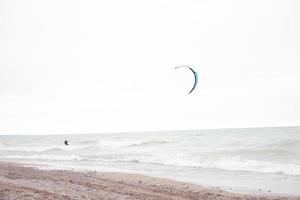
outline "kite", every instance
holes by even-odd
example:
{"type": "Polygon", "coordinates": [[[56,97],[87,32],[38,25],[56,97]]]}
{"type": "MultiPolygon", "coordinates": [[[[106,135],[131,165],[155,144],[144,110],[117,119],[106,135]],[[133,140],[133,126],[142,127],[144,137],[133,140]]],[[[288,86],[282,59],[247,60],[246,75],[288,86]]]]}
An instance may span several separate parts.
{"type": "Polygon", "coordinates": [[[194,76],[194,84],[192,88],[188,94],[191,94],[193,92],[197,85],[198,81],[198,75],[196,71],[189,66],[187,65],[179,65],[181,66],[177,66],[173,69],[184,68],[186,68],[192,71],[194,76]]]}

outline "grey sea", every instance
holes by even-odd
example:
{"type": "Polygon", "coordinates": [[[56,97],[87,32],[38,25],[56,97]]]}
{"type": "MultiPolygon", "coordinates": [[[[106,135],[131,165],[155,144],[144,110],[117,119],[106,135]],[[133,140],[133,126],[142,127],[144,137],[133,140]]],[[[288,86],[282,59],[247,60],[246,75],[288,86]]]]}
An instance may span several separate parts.
{"type": "Polygon", "coordinates": [[[56,135],[0,135],[0,160],[24,163],[47,169],[63,169],[88,170],[140,173],[152,176],[169,178],[209,186],[216,186],[231,191],[253,193],[273,193],[291,195],[300,195],[300,127],[280,127],[274,128],[230,129],[206,130],[178,131],[120,133],[94,134],[56,135]],[[70,146],[64,145],[64,139],[70,140],[70,146]]]}

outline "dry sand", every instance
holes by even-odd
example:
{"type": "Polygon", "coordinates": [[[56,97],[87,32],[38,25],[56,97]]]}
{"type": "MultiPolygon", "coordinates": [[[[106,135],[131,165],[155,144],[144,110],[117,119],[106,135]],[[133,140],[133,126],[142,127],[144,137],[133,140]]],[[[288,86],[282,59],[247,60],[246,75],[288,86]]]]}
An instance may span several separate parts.
{"type": "Polygon", "coordinates": [[[11,200],[48,199],[81,200],[85,199],[104,200],[143,199],[156,200],[169,199],[177,200],[190,199],[194,200],[198,199],[209,200],[217,199],[221,200],[236,199],[259,200],[272,199],[276,200],[287,199],[296,199],[300,200],[300,197],[259,196],[229,193],[216,188],[206,188],[196,185],[165,179],[148,177],[141,175],[118,173],[81,172],[67,170],[39,170],[35,168],[23,166],[12,163],[0,162],[0,200],[11,200]]]}

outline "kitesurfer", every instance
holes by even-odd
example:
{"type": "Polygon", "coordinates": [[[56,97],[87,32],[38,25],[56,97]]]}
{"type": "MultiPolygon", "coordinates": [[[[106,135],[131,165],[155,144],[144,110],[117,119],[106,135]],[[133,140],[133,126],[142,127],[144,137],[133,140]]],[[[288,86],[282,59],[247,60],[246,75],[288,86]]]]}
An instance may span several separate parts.
{"type": "Polygon", "coordinates": [[[68,140],[64,140],[64,144],[67,145],[69,145],[69,141],[68,140]]]}

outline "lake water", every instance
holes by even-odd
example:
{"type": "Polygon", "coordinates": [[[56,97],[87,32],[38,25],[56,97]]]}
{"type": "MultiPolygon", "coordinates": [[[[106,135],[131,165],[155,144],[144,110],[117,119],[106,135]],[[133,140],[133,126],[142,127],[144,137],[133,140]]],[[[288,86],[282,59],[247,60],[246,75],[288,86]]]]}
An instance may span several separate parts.
{"type": "Polygon", "coordinates": [[[82,170],[114,171],[140,173],[160,177],[164,177],[210,186],[218,186],[228,190],[243,192],[268,192],[293,195],[300,195],[300,127],[282,127],[280,128],[223,129],[214,130],[174,131],[127,133],[88,134],[35,136],[31,135],[22,136],[4,135],[0,136],[0,160],[42,165],[46,165],[50,168],[70,168],[82,170]],[[69,146],[64,145],[64,139],[70,140],[69,146]]]}

